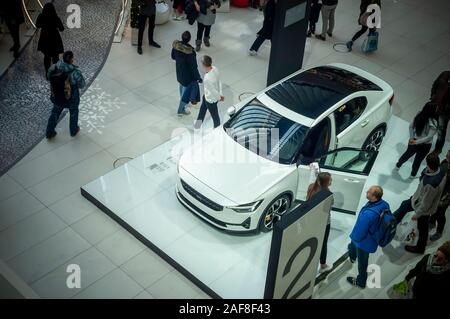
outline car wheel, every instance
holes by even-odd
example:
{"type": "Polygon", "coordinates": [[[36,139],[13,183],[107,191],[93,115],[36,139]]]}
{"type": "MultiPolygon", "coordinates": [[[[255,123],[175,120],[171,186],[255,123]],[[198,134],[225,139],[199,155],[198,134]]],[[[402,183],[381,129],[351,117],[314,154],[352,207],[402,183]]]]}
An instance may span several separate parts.
{"type": "Polygon", "coordinates": [[[363,150],[374,151],[378,151],[381,145],[385,135],[385,128],[381,126],[376,129],[370,134],[366,140],[363,145],[363,150]]]}
{"type": "Polygon", "coordinates": [[[259,223],[259,227],[260,231],[264,232],[268,232],[272,230],[274,223],[281,219],[284,214],[288,212],[291,203],[290,198],[287,194],[285,194],[278,197],[269,204],[262,215],[259,223]]]}

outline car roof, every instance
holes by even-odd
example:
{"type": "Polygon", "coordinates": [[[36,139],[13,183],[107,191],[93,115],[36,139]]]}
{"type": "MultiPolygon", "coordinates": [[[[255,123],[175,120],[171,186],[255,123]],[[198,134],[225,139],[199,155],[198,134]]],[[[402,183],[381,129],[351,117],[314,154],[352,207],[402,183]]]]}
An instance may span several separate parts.
{"type": "Polygon", "coordinates": [[[353,93],[361,91],[383,91],[380,87],[369,80],[353,72],[334,66],[327,65],[313,68],[297,74],[291,77],[267,91],[264,93],[269,97],[280,105],[304,117],[315,120],[337,103],[353,93]]]}

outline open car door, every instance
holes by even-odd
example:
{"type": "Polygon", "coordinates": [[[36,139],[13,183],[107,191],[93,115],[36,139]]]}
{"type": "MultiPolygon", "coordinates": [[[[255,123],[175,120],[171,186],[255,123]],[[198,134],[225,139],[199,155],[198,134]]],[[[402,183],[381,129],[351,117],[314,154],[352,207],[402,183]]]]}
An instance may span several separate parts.
{"type": "Polygon", "coordinates": [[[361,196],[364,189],[367,178],[371,171],[378,153],[377,151],[370,151],[351,148],[340,148],[327,153],[319,159],[319,167],[321,172],[329,172],[332,176],[332,184],[330,189],[334,194],[334,201],[333,210],[354,214],[357,211],[361,196]]]}

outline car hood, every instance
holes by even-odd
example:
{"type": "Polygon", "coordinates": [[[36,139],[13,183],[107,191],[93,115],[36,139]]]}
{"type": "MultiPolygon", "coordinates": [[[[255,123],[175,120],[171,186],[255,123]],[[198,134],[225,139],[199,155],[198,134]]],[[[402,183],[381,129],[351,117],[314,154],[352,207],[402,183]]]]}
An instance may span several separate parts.
{"type": "Polygon", "coordinates": [[[224,131],[222,127],[219,127],[184,152],[180,158],[179,165],[182,168],[208,187],[230,200],[240,205],[250,203],[258,199],[270,188],[296,169],[289,165],[283,165],[264,158],[253,152],[248,150],[236,142],[224,131]]]}

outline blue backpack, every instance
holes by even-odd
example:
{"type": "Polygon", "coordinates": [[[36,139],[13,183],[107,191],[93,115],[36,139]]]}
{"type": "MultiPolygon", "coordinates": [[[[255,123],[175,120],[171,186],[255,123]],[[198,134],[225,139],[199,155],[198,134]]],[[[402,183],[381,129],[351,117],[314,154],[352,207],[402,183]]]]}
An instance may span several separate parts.
{"type": "Polygon", "coordinates": [[[396,233],[397,223],[396,219],[390,210],[391,209],[384,209],[381,213],[377,224],[375,232],[371,234],[373,238],[377,243],[380,247],[384,247],[388,245],[392,240],[395,236],[396,233]]]}

